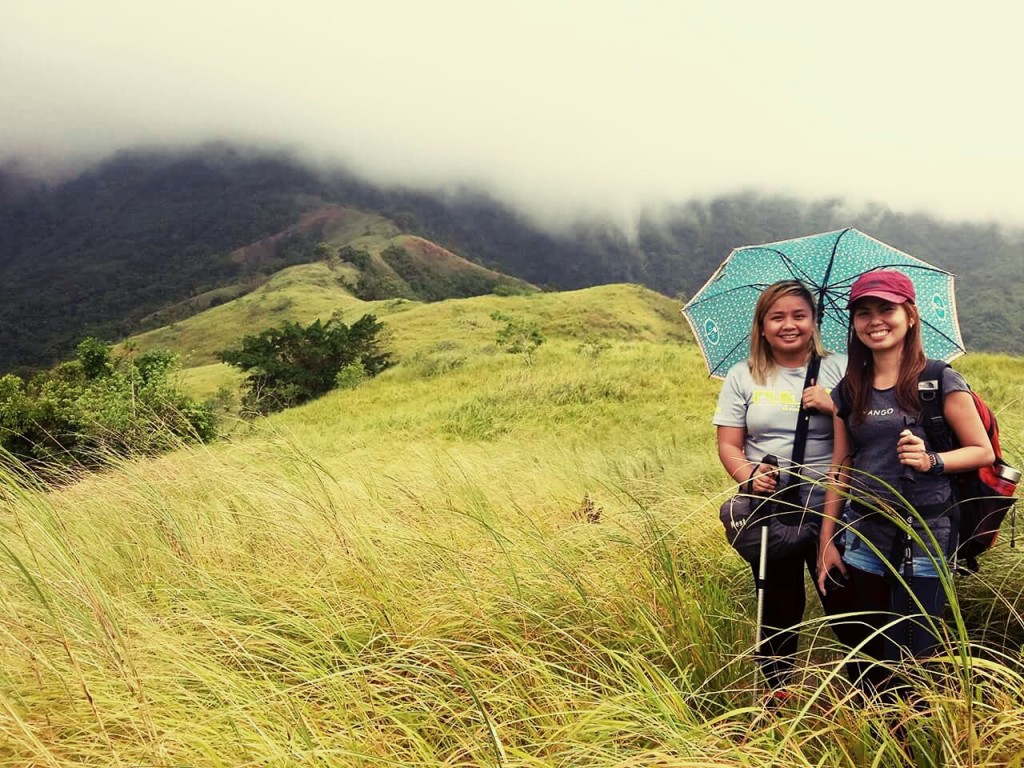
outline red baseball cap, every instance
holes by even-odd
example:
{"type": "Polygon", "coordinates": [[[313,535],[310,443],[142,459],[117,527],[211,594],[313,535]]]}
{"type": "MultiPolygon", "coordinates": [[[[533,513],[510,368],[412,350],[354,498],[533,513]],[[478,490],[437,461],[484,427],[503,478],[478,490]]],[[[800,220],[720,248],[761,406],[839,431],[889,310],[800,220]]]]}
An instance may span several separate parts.
{"type": "Polygon", "coordinates": [[[876,297],[894,303],[916,302],[916,295],[914,285],[910,278],[900,272],[892,270],[879,270],[867,272],[858,277],[852,286],[847,308],[851,307],[857,300],[866,297],[876,297]]]}

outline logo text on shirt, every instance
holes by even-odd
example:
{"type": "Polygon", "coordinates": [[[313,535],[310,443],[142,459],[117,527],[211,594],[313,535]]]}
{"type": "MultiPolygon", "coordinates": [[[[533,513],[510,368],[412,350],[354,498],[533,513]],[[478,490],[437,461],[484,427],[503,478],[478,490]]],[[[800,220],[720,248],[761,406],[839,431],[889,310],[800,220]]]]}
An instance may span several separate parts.
{"type": "Polygon", "coordinates": [[[865,411],[865,416],[874,417],[889,416],[895,414],[895,408],[891,408],[884,409],[873,409],[865,411]]]}

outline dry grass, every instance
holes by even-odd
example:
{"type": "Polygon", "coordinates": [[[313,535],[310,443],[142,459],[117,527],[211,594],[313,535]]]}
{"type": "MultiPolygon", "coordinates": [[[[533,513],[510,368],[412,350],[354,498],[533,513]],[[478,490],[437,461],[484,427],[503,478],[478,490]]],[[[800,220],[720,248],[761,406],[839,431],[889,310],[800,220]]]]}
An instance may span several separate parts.
{"type": "MultiPolygon", "coordinates": [[[[751,655],[753,598],[748,568],[725,546],[714,514],[727,486],[715,456],[710,416],[718,385],[708,380],[695,347],[670,340],[672,302],[631,286],[610,286],[571,294],[387,306],[403,364],[365,384],[258,423],[234,425],[224,442],[118,467],[56,492],[20,486],[7,474],[0,487],[0,765],[241,766],[533,766],[908,765],[1019,765],[1024,755],[1024,673],[1019,644],[977,653],[954,625],[945,657],[908,671],[921,695],[916,705],[860,701],[838,672],[843,654],[813,614],[804,628],[806,659],[796,699],[774,715],[757,705],[751,655]],[[493,348],[494,308],[540,322],[549,338],[530,366],[493,348]],[[607,347],[580,346],[599,327],[607,347]]],[[[1004,640],[1021,631],[1021,557],[1003,546],[986,563],[987,584],[961,584],[969,637],[983,623],[1004,640]]],[[[971,357],[961,366],[1005,404],[1018,403],[1022,386],[998,361],[971,357]]],[[[1001,418],[1008,448],[1021,446],[1022,417],[1011,404],[1001,418]]]]}

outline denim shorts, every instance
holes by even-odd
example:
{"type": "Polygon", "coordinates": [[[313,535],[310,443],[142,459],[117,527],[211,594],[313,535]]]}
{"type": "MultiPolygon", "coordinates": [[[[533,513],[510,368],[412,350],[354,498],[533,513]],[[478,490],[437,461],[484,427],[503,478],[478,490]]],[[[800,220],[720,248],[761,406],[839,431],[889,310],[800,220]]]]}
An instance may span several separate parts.
{"type": "MultiPolygon", "coordinates": [[[[860,546],[853,546],[858,537],[853,531],[847,530],[844,535],[845,551],[842,557],[845,562],[865,572],[884,576],[892,573],[894,566],[888,564],[884,561],[868,546],[864,542],[860,542],[860,546]]],[[[912,557],[913,575],[925,578],[937,578],[939,574],[936,561],[932,557],[924,556],[912,557]]],[[[896,571],[902,573],[901,564],[895,564],[896,571]]]]}

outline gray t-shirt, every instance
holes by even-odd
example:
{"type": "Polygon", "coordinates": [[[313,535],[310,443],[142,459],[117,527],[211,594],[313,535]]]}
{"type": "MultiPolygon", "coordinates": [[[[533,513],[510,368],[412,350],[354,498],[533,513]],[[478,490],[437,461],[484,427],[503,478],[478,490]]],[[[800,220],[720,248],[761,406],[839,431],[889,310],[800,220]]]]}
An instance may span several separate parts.
{"type": "MultiPolygon", "coordinates": [[[[753,381],[746,361],[732,367],[726,377],[712,421],[715,426],[740,427],[745,429],[744,453],[750,461],[759,461],[767,454],[777,455],[783,468],[790,466],[798,412],[806,375],[806,368],[778,368],[763,386],[753,381]]],[[[831,463],[833,430],[831,415],[813,414],[810,421],[805,453],[805,469],[798,473],[814,483],[806,486],[811,493],[809,508],[821,509],[824,491],[818,480],[823,478],[831,463]]],[[[831,391],[844,375],[847,361],[845,355],[831,354],[821,360],[817,383],[831,391]]]]}
{"type": "MultiPolygon", "coordinates": [[[[899,463],[896,447],[900,432],[909,427],[914,434],[927,440],[923,428],[897,405],[894,388],[883,390],[873,389],[870,407],[865,412],[863,421],[857,425],[847,420],[854,455],[853,464],[856,470],[852,477],[854,487],[868,498],[878,497],[890,503],[895,501],[895,494],[885,486],[887,484],[898,490],[916,507],[921,507],[948,503],[951,493],[948,477],[913,472],[915,482],[909,483],[901,479],[904,471],[903,465],[899,463]]],[[[959,372],[947,367],[943,373],[942,389],[945,394],[960,391],[970,391],[967,383],[959,372]]],[[[835,388],[831,394],[838,409],[844,408],[841,388],[835,388]]]]}

